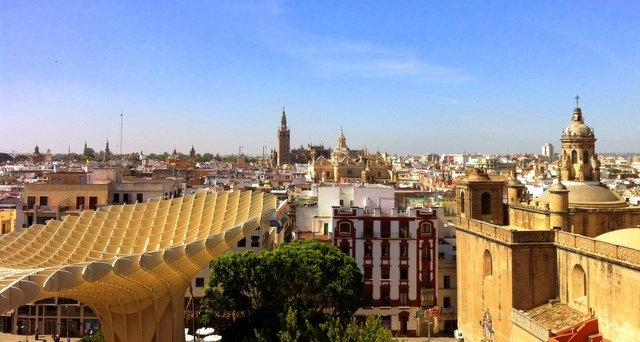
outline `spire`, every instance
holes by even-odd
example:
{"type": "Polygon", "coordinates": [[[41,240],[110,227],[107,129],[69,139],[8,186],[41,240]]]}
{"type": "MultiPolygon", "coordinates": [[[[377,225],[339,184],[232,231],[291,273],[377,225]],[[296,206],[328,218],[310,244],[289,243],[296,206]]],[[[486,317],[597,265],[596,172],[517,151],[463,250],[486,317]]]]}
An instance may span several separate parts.
{"type": "Polygon", "coordinates": [[[283,108],[281,120],[281,126],[282,128],[286,128],[287,124],[286,114],[285,112],[285,108],[283,105],[283,108]]]}

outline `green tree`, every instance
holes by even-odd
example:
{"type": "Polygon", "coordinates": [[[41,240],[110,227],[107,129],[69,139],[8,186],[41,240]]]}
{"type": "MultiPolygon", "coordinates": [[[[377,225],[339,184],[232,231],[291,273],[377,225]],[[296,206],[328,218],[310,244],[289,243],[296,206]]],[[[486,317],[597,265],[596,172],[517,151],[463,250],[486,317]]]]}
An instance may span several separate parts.
{"type": "Polygon", "coordinates": [[[0,162],[4,163],[5,162],[11,162],[13,161],[13,157],[9,154],[5,153],[0,153],[0,162]]]}
{"type": "Polygon", "coordinates": [[[341,320],[337,319],[326,323],[327,335],[330,341],[337,342],[385,342],[398,341],[394,338],[389,330],[382,326],[380,316],[371,315],[366,317],[366,321],[363,323],[357,321],[355,317],[352,318],[349,324],[341,324],[341,320]]]}
{"type": "Polygon", "coordinates": [[[16,155],[14,158],[14,162],[18,162],[27,161],[29,160],[29,156],[25,155],[16,155]]]}
{"type": "Polygon", "coordinates": [[[275,251],[263,251],[259,256],[252,252],[223,254],[213,262],[210,280],[201,303],[200,324],[217,327],[225,340],[277,340],[280,331],[286,331],[287,314],[294,312],[295,324],[305,337],[291,337],[295,340],[309,340],[310,336],[316,336],[320,334],[317,329],[333,318],[349,320],[360,306],[363,289],[362,273],[353,259],[336,248],[314,241],[303,241],[283,244],[275,251]]]}
{"type": "Polygon", "coordinates": [[[83,154],[84,159],[92,161],[95,160],[95,152],[93,148],[88,147],[84,149],[83,154]]]}
{"type": "Polygon", "coordinates": [[[83,336],[82,339],[79,340],[79,342],[104,342],[106,341],[102,330],[98,330],[97,332],[89,336],[83,336]]]}

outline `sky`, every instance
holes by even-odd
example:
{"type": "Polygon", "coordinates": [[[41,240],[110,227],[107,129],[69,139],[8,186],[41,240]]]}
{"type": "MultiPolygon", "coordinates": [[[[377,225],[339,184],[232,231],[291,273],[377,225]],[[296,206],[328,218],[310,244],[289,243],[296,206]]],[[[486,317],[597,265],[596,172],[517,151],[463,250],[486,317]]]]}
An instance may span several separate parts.
{"type": "Polygon", "coordinates": [[[48,0],[18,1],[0,0],[0,153],[28,153],[38,144],[41,151],[81,153],[85,142],[96,151],[104,150],[107,140],[113,153],[189,151],[193,145],[197,153],[261,155],[276,148],[277,131],[284,106],[291,135],[291,148],[312,144],[335,148],[342,129],[349,148],[398,154],[443,153],[540,153],[543,145],[550,141],[559,151],[561,130],[569,125],[578,94],[586,124],[595,129],[597,153],[640,152],[640,2],[636,1],[353,1],[102,1],[48,0]]]}

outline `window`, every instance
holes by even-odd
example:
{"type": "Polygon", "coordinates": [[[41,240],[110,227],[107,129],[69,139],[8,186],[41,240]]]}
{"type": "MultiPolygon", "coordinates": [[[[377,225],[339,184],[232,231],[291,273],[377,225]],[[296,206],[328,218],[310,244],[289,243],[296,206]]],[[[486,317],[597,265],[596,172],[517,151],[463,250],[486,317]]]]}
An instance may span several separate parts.
{"type": "Polygon", "coordinates": [[[363,233],[363,237],[366,238],[373,238],[374,235],[373,230],[374,232],[373,221],[364,221],[363,233]]]}
{"type": "Polygon", "coordinates": [[[372,278],[372,269],[369,267],[368,267],[364,269],[364,279],[367,280],[371,280],[372,278]]]}
{"type": "Polygon", "coordinates": [[[381,237],[384,238],[390,238],[390,222],[388,221],[381,221],[381,237]]]}
{"type": "Polygon", "coordinates": [[[443,307],[448,308],[452,307],[451,306],[451,298],[449,297],[444,297],[443,300],[443,307]]]}
{"type": "Polygon", "coordinates": [[[366,245],[365,246],[365,256],[367,257],[371,257],[372,255],[372,245],[368,244],[366,245]]]}
{"type": "Polygon", "coordinates": [[[391,330],[391,316],[381,316],[381,325],[387,329],[387,330],[391,330]]]}
{"type": "Polygon", "coordinates": [[[431,260],[431,254],[430,254],[428,246],[424,246],[422,250],[422,260],[431,260]]]}
{"type": "Polygon", "coordinates": [[[36,201],[36,197],[34,196],[28,196],[27,199],[27,208],[29,209],[33,209],[35,205],[36,201]]]}
{"type": "Polygon", "coordinates": [[[372,288],[368,287],[367,286],[364,290],[363,301],[363,306],[370,307],[372,306],[373,290],[372,288]]]}
{"type": "Polygon", "coordinates": [[[483,215],[488,215],[492,213],[491,206],[491,195],[486,192],[481,195],[481,211],[483,215]]]}
{"type": "Polygon", "coordinates": [[[399,237],[402,238],[408,238],[409,236],[409,227],[408,229],[409,223],[405,221],[400,221],[399,224],[399,237]]]}
{"type": "Polygon", "coordinates": [[[196,277],[195,280],[195,286],[200,288],[204,287],[205,281],[204,283],[204,278],[200,277],[196,277]]]}
{"type": "Polygon", "coordinates": [[[89,209],[91,210],[95,210],[97,205],[97,202],[98,200],[96,196],[90,196],[89,199],[89,209]]]}
{"type": "Polygon", "coordinates": [[[401,268],[400,271],[400,280],[408,280],[408,269],[406,268],[401,268]]]}
{"type": "Polygon", "coordinates": [[[349,251],[350,249],[348,244],[345,243],[341,245],[341,249],[344,254],[349,254],[349,251]]]}
{"type": "Polygon", "coordinates": [[[460,212],[463,213],[465,212],[465,207],[464,192],[462,192],[461,191],[459,200],[460,204],[460,212]]]}
{"type": "Polygon", "coordinates": [[[575,301],[587,295],[587,288],[586,275],[583,268],[579,265],[575,265],[572,271],[571,288],[571,299],[575,301]]]}
{"type": "Polygon", "coordinates": [[[421,233],[424,234],[430,234],[431,232],[431,227],[432,227],[431,223],[422,223],[421,226],[421,233]]]}
{"type": "Polygon", "coordinates": [[[342,200],[339,201],[340,207],[343,207],[344,205],[344,201],[342,200]]]}
{"type": "Polygon", "coordinates": [[[451,287],[451,277],[449,275],[445,275],[443,279],[443,287],[446,289],[450,289],[451,287]]]}
{"type": "Polygon", "coordinates": [[[589,159],[589,155],[588,151],[584,150],[586,151],[583,151],[583,163],[588,163],[589,159]]]}
{"type": "Polygon", "coordinates": [[[240,247],[246,247],[246,237],[243,237],[239,242],[238,240],[237,246],[240,247]]]}
{"type": "Polygon", "coordinates": [[[81,184],[85,184],[85,178],[84,176],[80,176],[79,179],[79,183],[81,184]]]}
{"type": "Polygon", "coordinates": [[[342,234],[349,234],[351,231],[351,224],[346,222],[342,222],[344,223],[340,223],[339,228],[339,232],[342,234]]]}
{"type": "Polygon", "coordinates": [[[381,279],[390,279],[390,271],[389,266],[382,266],[381,271],[381,279]]]}
{"type": "Polygon", "coordinates": [[[483,277],[492,276],[492,262],[491,253],[487,250],[486,249],[483,255],[483,277]]]}
{"type": "Polygon", "coordinates": [[[128,204],[129,202],[129,195],[128,193],[124,193],[123,196],[123,202],[124,204],[128,204]]]}
{"type": "Polygon", "coordinates": [[[409,305],[408,296],[408,289],[400,289],[399,292],[399,305],[402,306],[407,306],[409,305]]]}
{"type": "Polygon", "coordinates": [[[381,289],[381,306],[389,306],[389,289],[381,289]]]}
{"type": "Polygon", "coordinates": [[[111,201],[115,204],[121,203],[120,202],[120,194],[118,193],[114,193],[113,196],[113,201],[111,201]]]}
{"type": "Polygon", "coordinates": [[[432,288],[421,288],[420,291],[421,297],[420,295],[421,301],[421,305],[422,307],[433,306],[434,304],[434,289],[432,288]]]}
{"type": "Polygon", "coordinates": [[[136,200],[138,203],[142,203],[143,201],[143,194],[141,193],[137,193],[136,196],[136,200]]]}
{"type": "Polygon", "coordinates": [[[389,246],[387,245],[382,245],[381,247],[382,257],[389,257],[389,246]]]}
{"type": "Polygon", "coordinates": [[[84,209],[85,199],[83,196],[77,196],[76,201],[76,209],[81,210],[83,210],[84,209]]]}
{"type": "Polygon", "coordinates": [[[251,236],[251,247],[259,247],[260,245],[260,240],[259,242],[260,237],[258,236],[251,236]]]}
{"type": "Polygon", "coordinates": [[[40,206],[47,206],[48,204],[48,197],[46,196],[40,196],[40,206]]]}
{"type": "Polygon", "coordinates": [[[406,258],[407,256],[408,258],[408,245],[401,245],[400,248],[400,257],[406,258]]]}

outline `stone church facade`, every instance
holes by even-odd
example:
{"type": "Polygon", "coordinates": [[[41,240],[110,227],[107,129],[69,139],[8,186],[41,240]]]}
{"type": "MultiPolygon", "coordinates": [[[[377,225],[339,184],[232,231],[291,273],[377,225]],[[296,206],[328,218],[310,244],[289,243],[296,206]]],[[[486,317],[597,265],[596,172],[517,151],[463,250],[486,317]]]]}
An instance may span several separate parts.
{"type": "Polygon", "coordinates": [[[458,292],[458,329],[462,331],[466,341],[566,341],[570,338],[583,341],[628,341],[640,336],[640,228],[640,210],[629,206],[599,182],[599,165],[595,151],[595,136],[592,129],[586,125],[580,108],[575,108],[570,125],[563,132],[558,182],[536,199],[529,199],[525,187],[514,178],[510,183],[493,179],[481,170],[475,170],[472,174],[456,179],[456,196],[459,216],[456,223],[458,292]]]}

